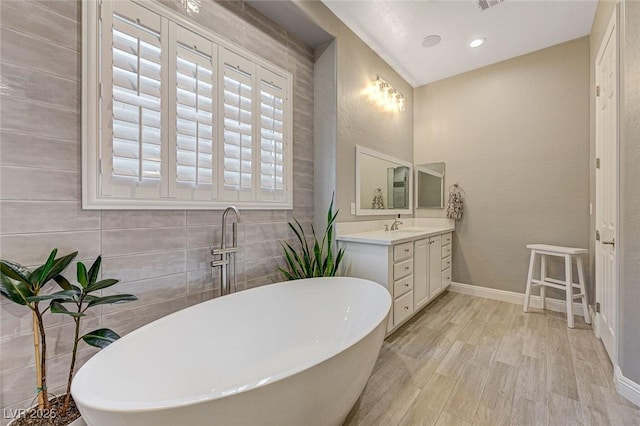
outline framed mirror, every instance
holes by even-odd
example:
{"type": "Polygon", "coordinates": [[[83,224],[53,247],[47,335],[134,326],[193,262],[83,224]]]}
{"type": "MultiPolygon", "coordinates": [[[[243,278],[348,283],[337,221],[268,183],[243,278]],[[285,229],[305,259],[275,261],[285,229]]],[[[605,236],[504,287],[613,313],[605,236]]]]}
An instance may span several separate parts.
{"type": "Polygon", "coordinates": [[[416,165],[416,208],[425,208],[440,209],[444,208],[444,186],[445,162],[439,162],[437,163],[432,163],[416,165]]]}
{"type": "Polygon", "coordinates": [[[388,155],[360,146],[356,146],[356,216],[375,215],[412,214],[412,164],[388,155]]]}

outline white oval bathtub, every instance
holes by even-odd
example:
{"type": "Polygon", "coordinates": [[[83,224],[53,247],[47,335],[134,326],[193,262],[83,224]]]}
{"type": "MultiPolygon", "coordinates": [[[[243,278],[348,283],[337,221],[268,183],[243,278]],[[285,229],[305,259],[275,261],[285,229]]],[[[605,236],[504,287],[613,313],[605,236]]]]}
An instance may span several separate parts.
{"type": "Polygon", "coordinates": [[[391,299],[387,290],[378,284],[363,279],[336,277],[299,280],[264,286],[201,303],[160,319],[129,334],[94,356],[77,373],[72,385],[72,394],[88,426],[141,425],[340,425],[361,393],[371,373],[384,337],[391,299]]]}

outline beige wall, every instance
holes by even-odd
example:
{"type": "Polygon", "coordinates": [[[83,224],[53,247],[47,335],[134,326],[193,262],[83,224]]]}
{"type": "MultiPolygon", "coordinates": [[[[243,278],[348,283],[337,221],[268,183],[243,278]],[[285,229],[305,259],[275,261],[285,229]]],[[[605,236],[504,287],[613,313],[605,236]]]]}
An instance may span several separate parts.
{"type": "MultiPolygon", "coordinates": [[[[335,187],[337,206],[340,210],[338,221],[367,220],[386,218],[378,216],[358,217],[350,216],[350,203],[355,201],[355,145],[361,145],[413,163],[413,88],[347,27],[321,2],[297,1],[298,6],[314,22],[336,38],[336,81],[337,121],[335,155],[335,187]],[[369,101],[364,91],[372,82],[377,73],[406,97],[406,112],[387,112],[369,101]]],[[[326,199],[318,204],[324,206],[323,213],[330,200],[326,199]]],[[[316,168],[315,173],[325,173],[325,170],[316,168]]],[[[332,191],[320,190],[323,195],[332,191]]]]}
{"type": "MultiPolygon", "coordinates": [[[[83,260],[103,254],[103,275],[124,281],[119,290],[137,294],[139,302],[103,308],[86,321],[86,327],[111,327],[121,335],[157,318],[214,296],[220,280],[211,278],[209,244],[220,244],[220,211],[82,211],[80,207],[80,10],[76,1],[33,2],[17,1],[0,1],[2,100],[0,162],[0,246],[2,258],[32,265],[44,261],[49,251],[57,246],[63,254],[78,249],[83,260]]],[[[294,211],[242,211],[243,221],[239,228],[238,270],[240,289],[282,280],[276,267],[283,262],[280,240],[289,236],[287,222],[294,216],[308,227],[313,219],[313,51],[242,2],[228,2],[225,8],[216,2],[203,2],[196,20],[222,36],[294,73],[294,211]]],[[[0,407],[27,407],[33,400],[35,384],[29,310],[9,304],[4,298],[0,303],[0,385],[0,407]]],[[[69,360],[72,325],[63,317],[49,316],[47,330],[50,340],[50,389],[59,392],[69,360]]],[[[80,353],[83,361],[95,351],[84,346],[80,353]]],[[[177,1],[166,1],[167,6],[179,9],[177,1]]],[[[75,269],[68,271],[73,278],[75,269]]]]}
{"type": "MultiPolygon", "coordinates": [[[[585,37],[418,88],[414,95],[415,163],[446,161],[445,188],[457,182],[464,191],[465,213],[454,234],[454,281],[523,293],[528,264],[528,252],[524,245],[535,242],[582,247],[589,247],[589,39],[585,37]]],[[[444,216],[444,210],[417,210],[417,216],[444,216]]]]}

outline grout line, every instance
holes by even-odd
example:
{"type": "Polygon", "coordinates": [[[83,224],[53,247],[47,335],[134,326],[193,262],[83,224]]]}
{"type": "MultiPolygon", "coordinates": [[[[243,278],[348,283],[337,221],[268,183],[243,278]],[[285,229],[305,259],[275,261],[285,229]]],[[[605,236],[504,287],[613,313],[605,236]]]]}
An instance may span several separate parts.
{"type": "Polygon", "coordinates": [[[52,13],[68,20],[79,25],[81,22],[76,19],[74,19],[62,14],[59,12],[53,9],[46,6],[46,4],[35,2],[29,0],[29,3],[36,6],[41,9],[49,13],[52,13]]]}
{"type": "Polygon", "coordinates": [[[43,135],[26,132],[19,131],[11,129],[4,128],[0,128],[0,132],[21,136],[32,136],[39,137],[48,141],[57,142],[66,142],[75,144],[79,143],[77,139],[62,138],[54,136],[43,136],[43,135]]]}
{"type": "MultiPolygon", "coordinates": [[[[72,173],[78,175],[82,174],[80,170],[69,170],[49,168],[33,167],[27,166],[6,164],[2,164],[2,167],[6,168],[25,169],[30,170],[51,172],[51,171],[68,173],[72,173]]],[[[80,201],[80,198],[72,200],[59,200],[55,199],[51,200],[41,200],[44,201],[80,201]]],[[[12,199],[7,199],[3,198],[2,200],[14,200],[12,199]]],[[[18,199],[14,199],[17,201],[22,201],[24,200],[18,199]]],[[[41,201],[39,200],[30,200],[33,201],[41,201]]]]}

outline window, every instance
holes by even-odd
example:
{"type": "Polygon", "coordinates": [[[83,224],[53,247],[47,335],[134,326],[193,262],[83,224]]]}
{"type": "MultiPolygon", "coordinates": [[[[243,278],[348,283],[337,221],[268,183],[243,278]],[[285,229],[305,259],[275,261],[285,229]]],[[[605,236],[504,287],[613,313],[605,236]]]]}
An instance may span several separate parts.
{"type": "Polygon", "coordinates": [[[209,209],[225,207],[231,203],[246,209],[292,209],[292,112],[291,103],[292,79],[290,73],[221,39],[154,2],[104,1],[98,3],[88,2],[83,12],[83,208],[109,208],[209,209]]]}

